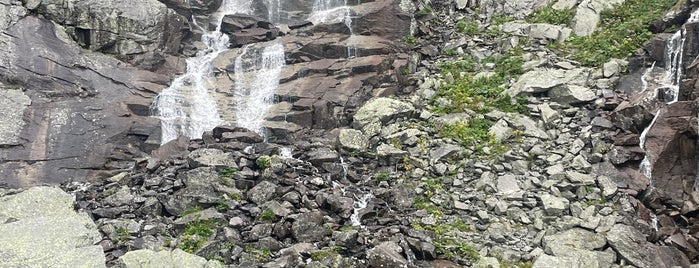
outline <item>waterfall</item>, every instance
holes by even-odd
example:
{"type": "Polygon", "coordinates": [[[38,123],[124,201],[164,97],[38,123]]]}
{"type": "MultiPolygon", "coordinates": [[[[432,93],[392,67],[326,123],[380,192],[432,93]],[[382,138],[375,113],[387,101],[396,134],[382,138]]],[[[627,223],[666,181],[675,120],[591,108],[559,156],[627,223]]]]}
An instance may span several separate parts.
{"type": "MultiPolygon", "coordinates": [[[[649,179],[649,183],[648,190],[646,195],[652,192],[653,188],[652,177],[652,166],[650,160],[647,153],[646,153],[641,163],[639,167],[639,172],[649,179]]],[[[646,152],[646,137],[648,132],[652,127],[655,123],[661,112],[662,111],[658,110],[650,124],[643,130],[639,139],[640,141],[639,145],[642,150],[646,152]]]]}
{"type": "Polygon", "coordinates": [[[281,44],[277,43],[261,48],[257,44],[253,44],[245,46],[240,54],[236,59],[234,65],[235,76],[236,114],[236,122],[238,126],[247,128],[263,136],[265,135],[263,125],[266,112],[273,104],[274,96],[274,92],[278,88],[281,71],[285,63],[284,47],[281,44]]]}
{"type": "MultiPolygon", "coordinates": [[[[667,42],[665,52],[665,63],[664,74],[660,82],[661,87],[655,95],[658,100],[661,96],[657,93],[662,93],[663,100],[668,104],[676,103],[679,98],[679,91],[682,75],[684,46],[686,39],[686,27],[680,27],[682,28],[675,32],[667,42]]],[[[653,191],[652,170],[651,160],[647,153],[639,166],[639,171],[649,179],[650,183],[646,195],[653,191]]],[[[646,139],[647,134],[661,114],[661,110],[658,110],[650,124],[641,132],[639,146],[646,153],[646,139]]],[[[646,90],[648,86],[647,77],[656,64],[654,63],[641,77],[643,88],[642,92],[646,90]]],[[[699,21],[699,9],[693,12],[686,23],[690,23],[699,21]]]]}
{"type": "Polygon", "coordinates": [[[365,194],[360,198],[354,202],[352,206],[353,208],[353,213],[350,217],[350,220],[352,224],[352,226],[356,226],[363,227],[361,223],[360,215],[359,214],[361,210],[367,207],[368,203],[369,200],[374,197],[372,193],[370,192],[365,194]]]}
{"type": "MultiPolygon", "coordinates": [[[[349,30],[351,38],[354,34],[352,26],[352,14],[353,10],[348,6],[347,0],[315,0],[313,6],[312,13],[307,20],[310,21],[315,25],[320,24],[344,23],[349,30]]],[[[356,49],[349,44],[347,47],[347,57],[356,57],[357,55],[356,49]]]]}
{"type": "MultiPolygon", "coordinates": [[[[678,101],[679,93],[679,86],[682,78],[683,58],[684,47],[686,39],[686,27],[680,27],[667,42],[665,52],[665,74],[663,78],[662,83],[665,88],[663,93],[670,97],[668,103],[670,104],[678,101]]],[[[692,13],[686,23],[690,23],[699,21],[699,9],[692,13]]]]}
{"type": "Polygon", "coordinates": [[[220,8],[213,16],[217,26],[214,31],[208,31],[203,27],[196,24],[204,33],[200,39],[207,47],[197,52],[196,56],[186,60],[186,72],[172,81],[171,85],[157,96],[151,106],[154,115],[160,119],[162,131],[161,144],[176,139],[180,134],[192,138],[201,138],[203,132],[210,130],[222,123],[218,110],[216,101],[210,93],[215,87],[212,77],[213,73],[212,62],[222,52],[228,49],[229,37],[220,31],[222,20],[225,15],[240,13],[245,14],[252,14],[251,1],[247,0],[224,0],[220,8]]]}
{"type": "Polygon", "coordinates": [[[277,23],[281,22],[281,15],[282,11],[281,4],[282,6],[281,0],[268,0],[266,1],[267,7],[268,17],[267,17],[270,22],[277,23]]]}

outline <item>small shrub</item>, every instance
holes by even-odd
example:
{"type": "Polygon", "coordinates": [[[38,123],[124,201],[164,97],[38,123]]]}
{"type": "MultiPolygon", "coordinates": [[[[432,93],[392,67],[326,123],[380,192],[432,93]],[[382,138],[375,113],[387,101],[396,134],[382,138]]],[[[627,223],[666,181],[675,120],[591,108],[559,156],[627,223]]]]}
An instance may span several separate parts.
{"type": "Polygon", "coordinates": [[[558,10],[549,6],[538,10],[530,14],[525,20],[530,23],[545,23],[557,25],[561,24],[566,25],[570,24],[575,14],[575,9],[570,9],[558,10]]]}
{"type": "Polygon", "coordinates": [[[262,221],[263,222],[274,222],[274,221],[276,218],[276,216],[273,211],[269,209],[264,209],[258,216],[258,220],[262,221]]]}
{"type": "Polygon", "coordinates": [[[417,43],[417,38],[411,35],[407,35],[403,37],[403,41],[407,44],[412,45],[416,45],[417,43]]]}
{"type": "Polygon", "coordinates": [[[215,228],[216,224],[214,221],[204,220],[199,220],[187,224],[183,233],[180,237],[180,243],[178,247],[184,251],[189,253],[193,253],[202,247],[204,244],[213,233],[213,228],[215,228]]]}
{"type": "Polygon", "coordinates": [[[429,15],[433,12],[432,8],[428,6],[425,7],[420,9],[416,11],[415,16],[416,18],[420,19],[425,17],[429,15]]]}
{"type": "Polygon", "coordinates": [[[336,252],[332,251],[317,251],[311,253],[311,259],[314,261],[321,261],[327,258],[329,258],[333,259],[339,257],[337,256],[341,256],[336,252]]]}
{"type": "Polygon", "coordinates": [[[386,172],[382,172],[374,174],[374,179],[378,181],[390,181],[391,179],[390,173],[386,172]]]}
{"type": "Polygon", "coordinates": [[[463,20],[460,20],[455,26],[457,31],[465,34],[471,36],[476,36],[479,32],[478,23],[474,21],[471,21],[467,22],[463,20]]]}
{"type": "Polygon", "coordinates": [[[267,249],[258,249],[251,246],[246,246],[244,250],[246,252],[254,255],[257,261],[262,262],[267,262],[271,259],[271,255],[272,255],[271,251],[267,249]]]}
{"type": "Polygon", "coordinates": [[[271,158],[268,156],[264,155],[257,158],[256,163],[259,168],[264,170],[265,169],[269,168],[271,165],[271,158]]]}

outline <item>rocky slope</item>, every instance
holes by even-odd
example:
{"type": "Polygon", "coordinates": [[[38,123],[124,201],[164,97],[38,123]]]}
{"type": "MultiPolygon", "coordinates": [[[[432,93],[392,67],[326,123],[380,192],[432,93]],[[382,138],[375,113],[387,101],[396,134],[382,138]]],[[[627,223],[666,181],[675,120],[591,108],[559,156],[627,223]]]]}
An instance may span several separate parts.
{"type": "MultiPolygon", "coordinates": [[[[269,11],[272,1],[260,2],[257,16],[224,17],[225,32],[235,36],[233,46],[271,41],[284,43],[286,58],[274,106],[266,118],[267,137],[239,127],[219,126],[196,140],[181,138],[159,147],[159,127],[147,110],[151,100],[184,65],[177,59],[193,55],[201,31],[192,25],[217,9],[221,1],[140,1],[114,7],[97,6],[84,12],[45,0],[1,3],[10,16],[3,26],[5,82],[2,133],[3,175],[10,186],[24,186],[73,178],[61,186],[76,197],[75,207],[93,216],[108,266],[135,267],[158,263],[190,263],[186,267],[217,267],[221,263],[235,267],[436,267],[685,267],[696,262],[694,180],[696,173],[695,67],[688,59],[679,101],[668,105],[634,96],[653,61],[659,62],[668,36],[661,34],[631,59],[610,59],[595,67],[560,52],[555,44],[565,44],[568,36],[592,36],[604,10],[624,1],[362,1],[352,8],[352,28],[341,21],[311,24],[297,18],[311,12],[301,4],[286,3],[285,16],[269,11]],[[563,24],[532,21],[534,10],[570,10],[571,19],[563,24]],[[649,180],[637,171],[645,153],[651,158],[654,191],[648,190],[649,180]],[[645,136],[646,150],[638,150],[641,136],[658,109],[664,111],[645,136]],[[123,26],[116,30],[98,20],[104,16],[123,26]],[[289,24],[274,28],[267,20],[289,24]],[[149,10],[141,15],[128,5],[149,10]]],[[[219,89],[231,88],[237,50],[227,50],[215,62],[215,80],[219,89]]],[[[691,0],[651,26],[658,32],[685,21],[696,5],[691,0]]],[[[688,43],[685,59],[695,58],[694,43],[688,43]]],[[[225,90],[217,90],[219,99],[235,98],[225,90]]],[[[70,1],[75,8],[91,1],[70,1]]],[[[236,101],[220,101],[223,109],[236,101]]],[[[33,193],[31,189],[8,198],[33,193]]]]}

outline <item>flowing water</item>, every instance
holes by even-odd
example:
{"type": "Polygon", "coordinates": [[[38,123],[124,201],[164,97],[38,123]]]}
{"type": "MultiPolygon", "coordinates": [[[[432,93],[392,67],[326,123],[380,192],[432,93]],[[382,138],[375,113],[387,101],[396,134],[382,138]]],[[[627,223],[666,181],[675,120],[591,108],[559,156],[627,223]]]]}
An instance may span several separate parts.
{"type": "Polygon", "coordinates": [[[273,104],[275,91],[279,85],[279,78],[281,71],[285,64],[284,48],[282,44],[277,43],[265,46],[261,46],[258,44],[252,44],[244,47],[241,53],[236,59],[234,64],[235,76],[235,93],[236,124],[256,132],[264,137],[265,136],[263,124],[266,112],[273,104]]]}
{"type": "MultiPolygon", "coordinates": [[[[315,24],[329,24],[343,22],[350,32],[350,37],[354,35],[352,24],[352,8],[348,4],[348,0],[315,0],[313,6],[312,13],[307,20],[315,24]]],[[[354,57],[358,56],[355,47],[348,45],[347,48],[347,57],[354,57]]]]}
{"type": "Polygon", "coordinates": [[[224,16],[230,14],[252,14],[251,1],[247,0],[224,0],[219,10],[213,16],[217,26],[214,31],[209,31],[195,23],[203,33],[201,40],[207,47],[197,53],[196,56],[186,60],[186,73],[174,79],[169,87],[161,92],[155,99],[152,105],[153,114],[161,120],[162,135],[161,144],[176,139],[180,134],[192,138],[200,138],[204,132],[212,129],[222,123],[216,102],[211,93],[216,89],[212,78],[213,74],[212,62],[216,59],[221,52],[227,50],[229,43],[229,37],[220,31],[221,23],[224,16]]]}
{"type": "Polygon", "coordinates": [[[366,208],[370,199],[374,197],[372,193],[368,192],[369,193],[366,193],[360,198],[355,201],[352,206],[353,208],[353,213],[350,217],[350,220],[352,224],[352,226],[358,226],[363,228],[363,224],[362,226],[360,216],[360,211],[366,208]]]}
{"type": "MultiPolygon", "coordinates": [[[[686,39],[686,31],[685,27],[680,27],[667,42],[665,52],[665,62],[664,73],[659,83],[661,86],[655,93],[655,98],[670,104],[677,102],[679,98],[679,91],[682,75],[684,47],[686,39]]],[[[652,192],[653,188],[652,173],[652,167],[651,160],[646,153],[639,167],[639,171],[650,180],[650,184],[646,193],[646,195],[652,192]]],[[[650,124],[644,129],[640,136],[640,147],[645,153],[646,149],[646,137],[649,131],[653,127],[662,110],[658,110],[650,124]]],[[[643,90],[641,92],[645,91],[648,86],[648,78],[649,74],[656,64],[654,64],[646,71],[642,77],[643,90]]],[[[686,23],[690,23],[699,21],[699,10],[695,10],[686,23]]],[[[699,184],[695,180],[695,185],[699,184]]]]}

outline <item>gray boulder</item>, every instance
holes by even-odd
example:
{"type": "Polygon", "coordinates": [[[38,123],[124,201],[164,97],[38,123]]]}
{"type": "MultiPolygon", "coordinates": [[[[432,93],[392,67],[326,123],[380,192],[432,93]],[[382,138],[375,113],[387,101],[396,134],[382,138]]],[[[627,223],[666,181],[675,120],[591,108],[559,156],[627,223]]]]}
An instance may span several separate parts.
{"type": "Polygon", "coordinates": [[[689,267],[689,262],[684,254],[675,248],[655,245],[647,241],[645,236],[638,230],[630,226],[622,224],[615,224],[607,234],[607,239],[612,248],[618,253],[620,257],[624,259],[630,264],[641,268],[660,267],[674,267],[678,266],[685,267],[689,267]]]}
{"type": "Polygon", "coordinates": [[[577,104],[586,103],[592,101],[596,99],[596,95],[595,91],[587,87],[571,84],[569,85],[563,85],[555,87],[548,91],[549,97],[554,101],[564,104],[577,104]]]}
{"type": "Polygon", "coordinates": [[[235,161],[231,153],[226,153],[219,149],[207,148],[202,148],[194,151],[189,154],[188,159],[189,164],[191,168],[206,166],[218,168],[237,168],[235,161]]]}
{"type": "Polygon", "coordinates": [[[384,123],[388,121],[399,117],[411,115],[415,113],[415,109],[412,104],[394,99],[380,97],[369,100],[355,113],[353,123],[355,127],[359,129],[372,122],[382,122],[384,123]]]}
{"type": "Polygon", "coordinates": [[[157,251],[146,249],[142,249],[140,250],[132,251],[128,252],[119,258],[115,267],[120,268],[203,268],[209,268],[224,267],[220,262],[213,260],[208,261],[204,258],[196,255],[187,253],[180,249],[157,251]]]}
{"type": "Polygon", "coordinates": [[[342,149],[352,152],[361,152],[365,151],[368,145],[368,139],[361,131],[353,129],[341,129],[338,136],[338,143],[342,149]]]}
{"type": "Polygon", "coordinates": [[[557,197],[549,194],[542,194],[539,198],[547,215],[554,216],[560,216],[563,212],[568,210],[569,202],[566,198],[557,197]]]}
{"type": "Polygon", "coordinates": [[[186,30],[187,19],[157,0],[136,0],[114,1],[90,0],[43,0],[33,9],[61,25],[70,25],[76,40],[83,46],[91,49],[114,54],[127,55],[137,54],[152,51],[163,51],[169,53],[177,53],[186,30]]]}
{"type": "Polygon", "coordinates": [[[623,3],[625,0],[583,0],[578,6],[572,22],[574,33],[578,36],[587,36],[593,33],[596,28],[599,21],[601,12],[612,7],[617,4],[623,3]]]}
{"type": "Polygon", "coordinates": [[[325,236],[329,234],[328,229],[323,227],[323,218],[320,212],[308,212],[296,216],[295,220],[292,225],[291,230],[293,235],[298,241],[305,242],[316,242],[322,240],[325,236]]]}
{"type": "Polygon", "coordinates": [[[268,181],[262,181],[249,190],[247,194],[248,198],[253,202],[257,204],[262,204],[270,200],[274,195],[276,190],[276,185],[268,181]]]}
{"type": "Polygon", "coordinates": [[[604,235],[596,233],[579,228],[574,228],[565,231],[544,237],[543,242],[544,248],[546,253],[556,256],[568,256],[572,250],[594,250],[602,248],[606,245],[607,241],[604,235]]]}
{"type": "Polygon", "coordinates": [[[536,93],[546,92],[556,87],[567,85],[586,85],[590,70],[586,68],[579,68],[570,70],[558,69],[551,69],[542,68],[538,69],[535,69],[520,76],[519,80],[503,93],[513,97],[529,94],[536,93]]]}
{"type": "Polygon", "coordinates": [[[549,0],[540,1],[534,0],[481,0],[479,6],[481,13],[490,16],[497,14],[498,15],[510,15],[520,19],[524,18],[535,10],[546,6],[553,1],[549,0]]]}
{"type": "Polygon", "coordinates": [[[83,213],[76,213],[73,209],[73,197],[59,189],[48,187],[35,187],[14,195],[5,196],[0,198],[0,224],[0,233],[4,234],[0,238],[0,262],[2,267],[105,267],[105,259],[102,247],[96,245],[102,238],[89,216],[83,213]]]}
{"type": "Polygon", "coordinates": [[[401,255],[402,249],[399,245],[394,242],[388,241],[382,243],[371,249],[367,253],[367,258],[371,266],[376,267],[407,267],[408,261],[401,255]]]}

